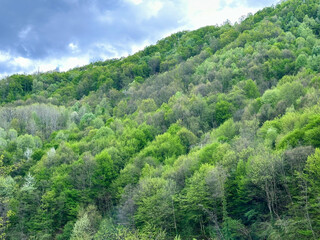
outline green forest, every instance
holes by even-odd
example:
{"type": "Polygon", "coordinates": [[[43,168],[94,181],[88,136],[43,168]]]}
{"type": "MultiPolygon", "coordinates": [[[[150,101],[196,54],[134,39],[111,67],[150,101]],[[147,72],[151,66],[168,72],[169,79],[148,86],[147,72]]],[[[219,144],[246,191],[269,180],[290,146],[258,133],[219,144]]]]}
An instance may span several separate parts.
{"type": "Polygon", "coordinates": [[[318,0],[288,0],[248,15],[235,24],[227,22],[220,26],[209,26],[193,31],[178,32],[128,57],[96,62],[64,72],[51,72],[8,76],[0,81],[0,239],[17,240],[27,239],[86,240],[136,240],[140,239],[173,240],[191,240],[320,239],[320,4],[318,0]]]}

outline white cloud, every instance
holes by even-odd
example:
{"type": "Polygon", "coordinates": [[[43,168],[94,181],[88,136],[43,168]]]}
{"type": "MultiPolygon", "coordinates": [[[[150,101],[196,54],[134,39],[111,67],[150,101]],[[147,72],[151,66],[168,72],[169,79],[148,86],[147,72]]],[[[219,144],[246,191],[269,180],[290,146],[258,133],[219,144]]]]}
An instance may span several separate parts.
{"type": "Polygon", "coordinates": [[[0,62],[6,62],[10,60],[10,54],[9,53],[0,51],[0,62]]]}
{"type": "Polygon", "coordinates": [[[104,59],[111,58],[119,58],[128,54],[126,51],[121,51],[114,46],[110,44],[106,43],[97,43],[93,45],[94,50],[90,51],[88,51],[88,55],[92,58],[104,59]]]}
{"type": "Polygon", "coordinates": [[[161,9],[163,8],[164,4],[160,1],[149,1],[146,3],[147,9],[146,14],[147,18],[156,17],[161,9]]]}
{"type": "Polygon", "coordinates": [[[80,51],[80,50],[77,44],[72,42],[68,44],[68,48],[70,49],[73,54],[79,53],[80,51]]]}
{"type": "Polygon", "coordinates": [[[140,44],[135,44],[131,46],[131,52],[134,53],[135,53],[142,50],[147,46],[151,45],[151,43],[147,40],[142,43],[140,44]]]}
{"type": "Polygon", "coordinates": [[[233,23],[237,21],[241,17],[250,13],[254,13],[260,9],[258,8],[248,7],[242,4],[242,5],[234,1],[230,0],[216,0],[218,1],[200,0],[195,1],[191,0],[186,0],[185,17],[183,21],[187,23],[183,26],[187,29],[195,29],[199,28],[203,26],[221,24],[228,20],[229,20],[233,23]],[[231,7],[236,6],[238,7],[231,7]]]}
{"type": "Polygon", "coordinates": [[[65,57],[57,59],[47,59],[43,61],[33,61],[33,66],[34,67],[30,68],[30,72],[34,72],[39,70],[41,72],[45,72],[54,70],[58,68],[61,71],[66,71],[73,68],[82,66],[90,63],[89,60],[89,56],[85,55],[84,56],[70,57],[65,57]]]}
{"type": "Polygon", "coordinates": [[[33,61],[33,67],[29,68],[30,73],[38,71],[43,72],[51,71],[57,69],[61,71],[66,71],[73,68],[82,66],[90,63],[88,55],[82,55],[84,56],[70,57],[64,57],[56,59],[50,59],[50,58],[40,61],[33,61]]]}
{"type": "Polygon", "coordinates": [[[4,72],[0,74],[0,80],[10,75],[10,73],[6,72],[4,72]]]}
{"type": "Polygon", "coordinates": [[[58,65],[60,71],[66,71],[72,68],[79,67],[84,65],[89,64],[89,58],[86,56],[82,56],[84,57],[71,57],[63,59],[63,63],[58,65]]]}
{"type": "Polygon", "coordinates": [[[10,64],[14,66],[27,69],[28,68],[32,67],[33,61],[27,58],[21,57],[15,57],[10,60],[10,64]]]}
{"type": "Polygon", "coordinates": [[[136,5],[141,5],[139,4],[143,3],[143,0],[126,0],[127,2],[132,3],[136,5]]]}

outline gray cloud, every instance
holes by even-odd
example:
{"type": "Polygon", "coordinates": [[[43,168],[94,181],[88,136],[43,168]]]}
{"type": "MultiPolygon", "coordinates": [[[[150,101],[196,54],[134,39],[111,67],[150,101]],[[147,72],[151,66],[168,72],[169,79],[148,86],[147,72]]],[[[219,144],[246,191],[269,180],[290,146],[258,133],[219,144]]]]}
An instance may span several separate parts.
{"type": "Polygon", "coordinates": [[[147,39],[152,40],[157,39],[162,33],[178,27],[179,13],[175,11],[177,6],[170,1],[164,1],[163,7],[156,16],[145,17],[148,12],[144,12],[146,8],[146,3],[136,4],[126,1],[102,0],[2,0],[0,11],[0,29],[2,37],[0,39],[0,50],[9,52],[24,57],[35,59],[40,59],[49,56],[58,57],[67,53],[72,54],[73,52],[68,45],[71,43],[77,45],[79,51],[86,49],[91,49],[98,48],[99,44],[106,44],[111,45],[117,48],[121,51],[128,51],[130,44],[137,44],[141,43],[147,39]]]}

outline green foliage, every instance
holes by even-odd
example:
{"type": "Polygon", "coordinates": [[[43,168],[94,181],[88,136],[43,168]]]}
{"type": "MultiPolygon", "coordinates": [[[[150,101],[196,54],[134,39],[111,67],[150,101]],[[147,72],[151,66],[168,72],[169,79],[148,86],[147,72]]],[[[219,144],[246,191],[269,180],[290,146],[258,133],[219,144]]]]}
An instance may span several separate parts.
{"type": "Polygon", "coordinates": [[[229,119],[222,124],[213,132],[213,136],[219,141],[223,142],[232,140],[237,134],[239,130],[238,128],[232,119],[229,119]]]}
{"type": "Polygon", "coordinates": [[[134,199],[137,208],[136,212],[134,216],[134,221],[137,226],[144,226],[148,224],[152,225],[158,229],[163,229],[170,230],[174,229],[174,211],[173,200],[172,200],[175,189],[174,183],[173,182],[158,178],[145,178],[140,182],[137,195],[134,199]]]}
{"type": "MultiPolygon", "coordinates": [[[[320,170],[319,168],[320,154],[320,150],[316,148],[314,155],[310,155],[307,160],[306,169],[306,173],[305,177],[309,185],[310,190],[312,189],[309,194],[310,195],[308,201],[310,201],[306,203],[306,212],[311,215],[308,220],[313,228],[305,229],[303,230],[310,232],[310,235],[318,237],[320,233],[319,228],[319,204],[317,200],[316,200],[318,197],[320,192],[319,191],[320,170]]],[[[308,191],[307,189],[304,190],[308,191]]]]}
{"type": "MultiPolygon", "coordinates": [[[[182,145],[181,141],[178,135],[177,136],[175,131],[171,134],[168,132],[162,135],[158,135],[154,141],[141,151],[141,156],[151,156],[157,159],[162,162],[167,159],[172,158],[178,157],[180,155],[185,153],[186,149],[186,147],[182,145]]],[[[193,135],[189,135],[190,138],[192,142],[192,139],[193,135]]],[[[185,139],[186,141],[189,139],[185,139]]]]}
{"type": "Polygon", "coordinates": [[[10,76],[0,81],[0,239],[7,239],[243,239],[316,239],[320,238],[319,199],[320,96],[319,1],[311,0],[306,1],[288,0],[249,15],[239,23],[205,27],[194,31],[185,31],[174,34],[126,58],[97,62],[65,72],[53,72],[10,76]]]}
{"type": "Polygon", "coordinates": [[[189,179],[180,201],[182,211],[186,221],[190,223],[186,225],[190,227],[191,233],[194,229],[194,223],[199,222],[207,221],[206,217],[207,217],[206,211],[211,211],[213,207],[213,200],[210,195],[209,187],[206,183],[206,176],[212,167],[207,165],[203,165],[199,171],[197,172],[189,179]]]}
{"type": "Polygon", "coordinates": [[[93,182],[99,186],[103,187],[107,187],[111,184],[110,183],[114,178],[116,174],[114,167],[114,164],[107,150],[104,150],[99,154],[95,156],[95,160],[97,164],[97,167],[93,177],[93,182]]]}
{"type": "Polygon", "coordinates": [[[278,101],[280,93],[279,94],[279,89],[274,89],[272,90],[268,90],[263,94],[262,98],[262,102],[265,104],[269,104],[273,107],[275,106],[278,101]]]}
{"type": "Polygon", "coordinates": [[[75,223],[74,226],[70,239],[75,240],[86,240],[93,239],[93,237],[99,225],[101,218],[101,217],[97,211],[95,206],[89,205],[85,211],[80,212],[78,219],[75,223]]]}
{"type": "Polygon", "coordinates": [[[143,230],[131,230],[123,226],[113,223],[111,219],[104,219],[101,224],[99,230],[93,239],[98,240],[111,239],[132,240],[141,240],[154,239],[165,240],[167,236],[165,231],[156,229],[156,228],[149,225],[143,230]]]}
{"type": "Polygon", "coordinates": [[[219,125],[223,123],[223,122],[231,117],[232,117],[232,107],[233,107],[231,103],[221,100],[216,104],[215,111],[215,117],[216,121],[219,125]]]}
{"type": "Polygon", "coordinates": [[[85,113],[81,119],[80,122],[80,126],[83,128],[88,127],[91,123],[91,121],[92,123],[94,119],[95,121],[95,115],[91,113],[85,113]]]}
{"type": "Polygon", "coordinates": [[[257,86],[254,81],[251,80],[247,80],[245,84],[244,89],[245,93],[248,98],[256,98],[260,96],[260,93],[257,86]]]}
{"type": "Polygon", "coordinates": [[[190,131],[187,129],[183,128],[177,132],[177,134],[180,139],[182,145],[186,147],[186,149],[190,149],[192,145],[194,145],[197,141],[197,137],[190,131]]]}
{"type": "Polygon", "coordinates": [[[36,147],[36,145],[34,139],[31,135],[21,135],[23,136],[19,136],[17,140],[17,146],[18,148],[23,150],[24,151],[28,148],[32,149],[36,147]]]}

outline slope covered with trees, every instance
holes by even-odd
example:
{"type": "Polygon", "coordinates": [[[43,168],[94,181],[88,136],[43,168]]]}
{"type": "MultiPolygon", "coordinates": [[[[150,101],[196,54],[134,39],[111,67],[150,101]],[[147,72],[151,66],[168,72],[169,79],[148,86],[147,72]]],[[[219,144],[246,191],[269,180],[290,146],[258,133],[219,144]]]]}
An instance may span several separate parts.
{"type": "Polygon", "coordinates": [[[27,75],[14,75],[0,81],[0,239],[185,239],[319,239],[320,235],[320,50],[320,3],[315,0],[289,0],[247,16],[240,24],[205,27],[191,32],[179,32],[127,58],[98,62],[62,73],[56,72],[27,75]]]}

